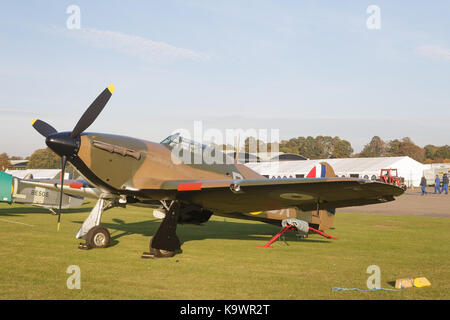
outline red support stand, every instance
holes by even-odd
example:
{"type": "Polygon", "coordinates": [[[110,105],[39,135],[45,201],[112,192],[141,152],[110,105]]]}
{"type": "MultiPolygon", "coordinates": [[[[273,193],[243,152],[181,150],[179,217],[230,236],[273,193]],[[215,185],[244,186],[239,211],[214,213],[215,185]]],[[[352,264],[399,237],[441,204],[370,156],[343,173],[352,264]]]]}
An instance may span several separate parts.
{"type": "Polygon", "coordinates": [[[257,246],[260,247],[267,247],[271,248],[271,246],[269,246],[285,232],[290,230],[291,228],[295,228],[294,227],[290,225],[286,225],[285,227],[281,229],[281,231],[277,234],[268,242],[263,246],[257,246]]]}
{"type": "Polygon", "coordinates": [[[336,238],[330,235],[324,233],[311,227],[309,227],[309,230],[312,231],[329,239],[333,239],[338,240],[338,238],[336,238]]]}
{"type": "MultiPolygon", "coordinates": [[[[278,233],[270,240],[264,245],[262,246],[257,246],[260,247],[265,247],[272,248],[271,245],[274,241],[278,239],[282,234],[290,230],[295,230],[295,227],[291,225],[288,224],[279,231],[281,232],[278,233]]],[[[309,230],[322,236],[329,239],[333,239],[337,240],[339,239],[334,237],[330,235],[329,235],[311,227],[309,227],[309,230]]]]}

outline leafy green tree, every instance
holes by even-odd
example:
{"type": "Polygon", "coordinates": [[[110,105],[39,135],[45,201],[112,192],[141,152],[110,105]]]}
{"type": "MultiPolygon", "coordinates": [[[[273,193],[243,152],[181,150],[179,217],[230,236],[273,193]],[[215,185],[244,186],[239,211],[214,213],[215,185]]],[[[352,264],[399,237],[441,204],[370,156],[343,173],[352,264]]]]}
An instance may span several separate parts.
{"type": "Polygon", "coordinates": [[[280,142],[279,149],[281,152],[297,154],[304,156],[311,159],[318,159],[334,157],[340,158],[345,157],[349,157],[353,152],[350,142],[343,140],[338,137],[324,136],[318,136],[315,138],[311,136],[305,137],[292,138],[288,141],[284,140],[280,142]]]}
{"type": "Polygon", "coordinates": [[[434,154],[434,158],[441,159],[450,159],[450,146],[448,145],[443,146],[438,148],[437,149],[434,154]]]}
{"type": "Polygon", "coordinates": [[[249,137],[245,139],[244,144],[244,148],[245,152],[249,153],[266,152],[267,152],[267,144],[262,141],[253,137],[249,137]]]}
{"type": "Polygon", "coordinates": [[[5,153],[1,153],[0,156],[0,170],[4,171],[12,168],[11,162],[10,162],[7,154],[5,153]]]}
{"type": "MultiPolygon", "coordinates": [[[[61,158],[50,149],[46,148],[44,149],[38,149],[29,157],[29,161],[27,165],[27,169],[61,169],[61,158]]],[[[74,176],[79,176],[78,171],[67,161],[65,172],[74,174],[74,176]]]]}
{"type": "Polygon", "coordinates": [[[395,139],[390,141],[387,146],[386,150],[387,152],[387,156],[408,156],[420,162],[425,162],[425,150],[422,148],[414,144],[414,142],[408,137],[406,137],[401,140],[395,139]]]}
{"type": "Polygon", "coordinates": [[[386,155],[386,143],[378,136],[374,136],[369,143],[364,146],[363,150],[359,153],[358,157],[382,157],[386,155]]]}
{"type": "Polygon", "coordinates": [[[27,169],[61,169],[61,158],[57,155],[49,148],[44,149],[39,149],[34,152],[30,157],[27,167],[27,169]]]}
{"type": "Polygon", "coordinates": [[[427,145],[424,147],[425,153],[425,162],[427,163],[446,162],[450,162],[450,147],[449,145],[441,146],[427,145]]]}
{"type": "Polygon", "coordinates": [[[338,138],[338,137],[334,137],[336,138],[333,138],[333,150],[332,155],[337,158],[346,158],[350,157],[353,153],[354,151],[352,147],[351,146],[350,142],[338,138]]]}
{"type": "Polygon", "coordinates": [[[432,145],[427,145],[424,147],[425,153],[426,160],[427,159],[434,159],[434,155],[436,151],[439,147],[432,145]]]}

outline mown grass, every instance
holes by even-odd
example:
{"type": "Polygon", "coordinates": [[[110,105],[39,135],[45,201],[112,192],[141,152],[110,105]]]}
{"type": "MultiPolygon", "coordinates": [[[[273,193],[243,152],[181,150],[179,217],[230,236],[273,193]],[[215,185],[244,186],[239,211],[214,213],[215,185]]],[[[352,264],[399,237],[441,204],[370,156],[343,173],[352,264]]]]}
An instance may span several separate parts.
{"type": "Polygon", "coordinates": [[[450,299],[450,219],[386,216],[338,212],[333,229],[328,232],[340,239],[333,241],[314,235],[299,242],[293,233],[287,235],[285,242],[277,241],[272,248],[261,248],[280,228],[262,223],[215,217],[203,226],[182,225],[178,227],[178,235],[183,242],[181,254],[169,259],[144,260],[139,257],[148,247],[150,238],[159,225],[149,209],[132,207],[111,209],[105,213],[102,222],[111,232],[112,244],[109,248],[85,251],[77,249],[79,241],[73,237],[95,203],[86,203],[82,208],[69,210],[62,216],[62,229],[56,233],[56,218],[43,209],[14,205],[0,204],[0,299],[289,299],[450,299]],[[407,289],[399,292],[384,291],[368,292],[346,291],[332,291],[333,287],[367,289],[366,282],[370,275],[365,271],[370,264],[381,267],[381,287],[393,289],[393,281],[398,278],[425,276],[432,282],[432,287],[407,289]],[[81,268],[81,290],[67,289],[67,267],[75,264],[81,268]]]}

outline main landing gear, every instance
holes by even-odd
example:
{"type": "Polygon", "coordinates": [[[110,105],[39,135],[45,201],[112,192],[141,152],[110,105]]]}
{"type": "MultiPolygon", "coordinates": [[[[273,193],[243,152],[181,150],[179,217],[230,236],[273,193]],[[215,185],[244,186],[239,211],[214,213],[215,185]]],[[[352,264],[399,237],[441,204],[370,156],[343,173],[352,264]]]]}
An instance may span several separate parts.
{"type": "Polygon", "coordinates": [[[156,258],[173,257],[176,253],[180,251],[181,247],[180,241],[176,233],[177,224],[179,219],[180,211],[181,213],[180,204],[178,201],[173,201],[168,208],[168,211],[165,216],[159,228],[155,234],[152,238],[150,242],[150,252],[143,252],[142,258],[146,259],[151,258],[156,258]]]}
{"type": "Polygon", "coordinates": [[[84,239],[86,242],[79,245],[78,249],[105,248],[110,244],[111,237],[108,229],[100,225],[101,218],[104,211],[112,208],[116,206],[120,206],[120,203],[107,200],[100,198],[97,202],[90,214],[81,227],[78,232],[76,236],[77,239],[84,239]]]}
{"type": "MultiPolygon", "coordinates": [[[[181,251],[181,243],[176,233],[177,224],[179,220],[180,215],[186,211],[192,210],[192,207],[181,208],[180,202],[176,201],[172,201],[169,206],[166,206],[166,214],[157,231],[150,241],[150,251],[143,253],[142,258],[153,258],[172,257],[177,253],[181,251]]],[[[79,249],[104,248],[110,244],[111,237],[108,229],[100,225],[101,218],[104,211],[117,206],[125,206],[119,201],[114,201],[100,198],[87,218],[82,225],[75,238],[85,240],[85,243],[80,243],[79,249]]]]}

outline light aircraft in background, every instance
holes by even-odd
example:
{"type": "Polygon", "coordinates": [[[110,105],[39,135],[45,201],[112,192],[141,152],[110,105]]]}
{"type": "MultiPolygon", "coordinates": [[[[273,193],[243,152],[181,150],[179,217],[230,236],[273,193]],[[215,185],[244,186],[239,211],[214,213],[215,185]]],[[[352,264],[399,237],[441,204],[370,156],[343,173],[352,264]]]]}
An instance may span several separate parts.
{"type": "MultiPolygon", "coordinates": [[[[303,232],[306,221],[263,217],[255,213],[292,208],[302,211],[327,210],[333,211],[337,208],[387,202],[402,194],[403,189],[390,185],[357,178],[324,177],[312,178],[268,179],[236,161],[210,164],[204,162],[196,163],[183,161],[187,156],[191,159],[195,157],[197,152],[204,152],[207,146],[199,145],[176,134],[170,136],[159,143],[128,137],[102,133],[88,133],[84,131],[92,124],[108,102],[114,90],[114,86],[110,85],[96,98],[80,118],[72,131],[59,132],[52,126],[43,121],[35,119],[31,124],[45,139],[47,146],[62,158],[62,172],[60,186],[60,194],[64,194],[64,172],[67,160],[93,185],[100,191],[99,200],[79,231],[77,237],[87,240],[87,246],[104,247],[109,243],[109,232],[99,224],[103,211],[114,206],[124,206],[128,204],[137,204],[157,208],[163,208],[164,217],[157,231],[150,241],[150,255],[157,257],[170,257],[180,250],[181,244],[176,232],[177,224],[187,222],[206,222],[212,214],[236,218],[240,218],[299,226],[299,232],[303,232]],[[183,156],[178,152],[183,150],[183,156]]],[[[58,229],[60,223],[61,203],[58,218],[58,229]]]]}
{"type": "MultiPolygon", "coordinates": [[[[59,199],[60,195],[59,188],[55,188],[54,186],[57,180],[53,179],[22,179],[11,175],[0,170],[0,202],[23,204],[30,205],[47,209],[53,214],[58,214],[53,210],[59,208],[59,199]],[[48,187],[50,185],[53,187],[48,187]]],[[[71,195],[67,192],[63,194],[61,207],[64,209],[80,207],[83,202],[83,197],[88,193],[92,195],[95,191],[95,188],[88,188],[88,184],[86,181],[70,180],[65,182],[65,185],[70,188],[80,188],[80,186],[85,187],[86,192],[81,195],[71,195]]]]}

